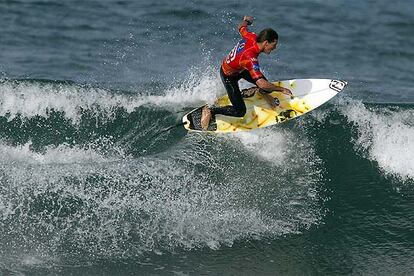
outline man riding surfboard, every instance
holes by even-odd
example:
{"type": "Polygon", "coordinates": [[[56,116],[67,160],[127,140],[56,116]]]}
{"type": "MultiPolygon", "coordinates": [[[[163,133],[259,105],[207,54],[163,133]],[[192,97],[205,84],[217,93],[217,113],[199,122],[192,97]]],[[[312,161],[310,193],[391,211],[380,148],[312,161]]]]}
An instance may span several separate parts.
{"type": "Polygon", "coordinates": [[[289,89],[277,86],[267,80],[262,73],[257,59],[260,53],[270,54],[276,48],[278,41],[278,35],[276,31],[270,28],[264,29],[257,36],[254,32],[249,32],[247,26],[253,24],[253,17],[249,16],[244,16],[243,21],[238,25],[238,30],[242,38],[229,54],[223,61],[220,70],[221,79],[227,91],[231,105],[222,107],[214,106],[210,107],[206,106],[202,109],[201,126],[203,130],[207,129],[212,116],[219,114],[227,116],[240,117],[244,117],[246,110],[246,106],[244,102],[242,94],[239,88],[238,81],[242,78],[251,83],[257,86],[252,92],[259,92],[272,107],[276,107],[278,104],[272,96],[268,94],[274,91],[279,91],[288,95],[292,94],[289,89]]]}

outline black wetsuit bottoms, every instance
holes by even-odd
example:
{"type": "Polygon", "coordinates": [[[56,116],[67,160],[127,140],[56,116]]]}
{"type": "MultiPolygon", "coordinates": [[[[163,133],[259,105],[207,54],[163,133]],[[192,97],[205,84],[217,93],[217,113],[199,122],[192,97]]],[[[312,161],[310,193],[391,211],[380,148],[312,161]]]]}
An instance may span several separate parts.
{"type": "Polygon", "coordinates": [[[247,70],[242,71],[240,74],[233,76],[226,76],[220,67],[220,73],[221,79],[227,91],[230,101],[232,105],[221,107],[215,106],[211,107],[212,114],[214,115],[218,114],[235,117],[244,117],[246,111],[246,107],[239,87],[238,82],[242,78],[251,83],[256,85],[255,80],[254,81],[247,70]]]}

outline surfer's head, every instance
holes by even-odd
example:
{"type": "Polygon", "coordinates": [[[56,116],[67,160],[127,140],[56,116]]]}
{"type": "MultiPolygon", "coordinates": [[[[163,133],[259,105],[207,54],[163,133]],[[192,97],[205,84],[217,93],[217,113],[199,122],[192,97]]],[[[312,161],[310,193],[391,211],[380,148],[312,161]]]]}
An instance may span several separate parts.
{"type": "Polygon", "coordinates": [[[278,33],[274,30],[270,28],[265,28],[267,29],[262,30],[257,37],[256,41],[258,44],[261,51],[267,53],[265,54],[269,54],[276,48],[278,41],[278,33]]]}

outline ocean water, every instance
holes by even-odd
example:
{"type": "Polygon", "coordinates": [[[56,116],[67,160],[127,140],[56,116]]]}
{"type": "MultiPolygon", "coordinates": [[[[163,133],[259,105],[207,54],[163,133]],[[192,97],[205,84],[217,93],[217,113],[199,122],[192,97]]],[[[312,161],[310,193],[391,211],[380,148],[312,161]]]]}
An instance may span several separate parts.
{"type": "Polygon", "coordinates": [[[0,0],[0,250],[0,275],[414,275],[414,57],[414,1],[321,1],[317,0],[267,1],[150,1],[114,0],[98,1],[0,0]],[[261,130],[231,135],[204,135],[188,133],[181,127],[162,133],[158,132],[179,122],[184,113],[225,93],[218,74],[220,62],[239,39],[235,27],[245,14],[256,17],[251,30],[258,32],[264,27],[272,27],[279,32],[280,44],[275,53],[260,56],[261,67],[270,80],[301,78],[337,78],[349,81],[346,89],[326,105],[296,120],[261,130]]]}

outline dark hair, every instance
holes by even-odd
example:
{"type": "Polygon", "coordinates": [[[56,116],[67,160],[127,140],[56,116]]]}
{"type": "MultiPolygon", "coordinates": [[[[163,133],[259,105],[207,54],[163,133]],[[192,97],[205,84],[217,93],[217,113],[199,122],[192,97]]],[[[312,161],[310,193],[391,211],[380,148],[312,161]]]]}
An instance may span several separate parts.
{"type": "Polygon", "coordinates": [[[271,28],[265,28],[267,29],[263,29],[259,34],[256,40],[256,41],[260,43],[261,42],[267,41],[271,43],[278,39],[278,33],[274,30],[271,28]]]}

